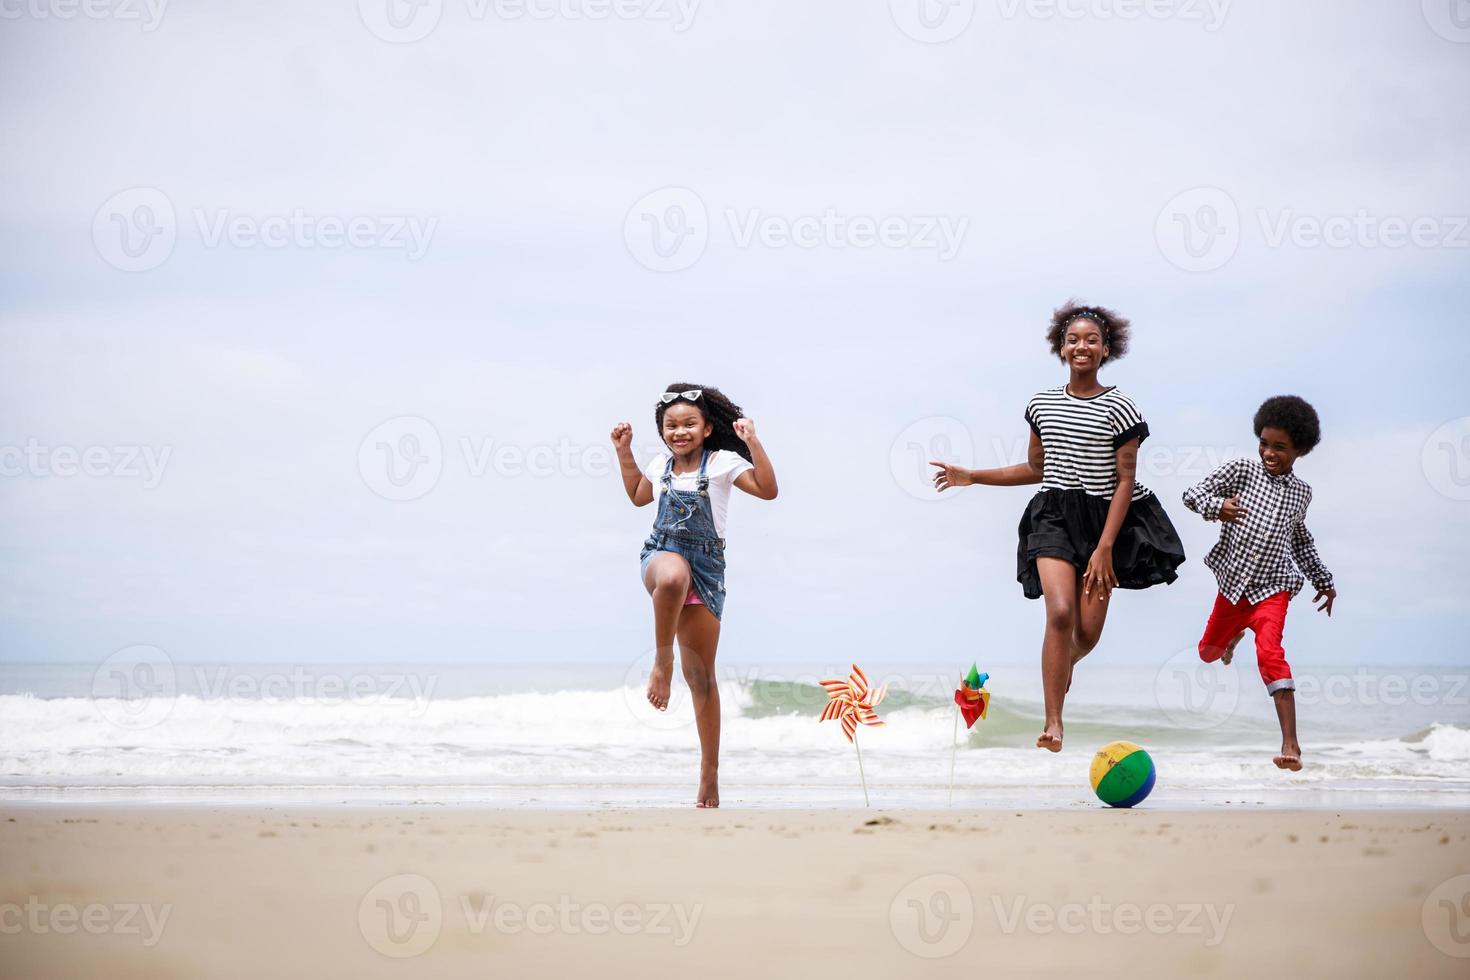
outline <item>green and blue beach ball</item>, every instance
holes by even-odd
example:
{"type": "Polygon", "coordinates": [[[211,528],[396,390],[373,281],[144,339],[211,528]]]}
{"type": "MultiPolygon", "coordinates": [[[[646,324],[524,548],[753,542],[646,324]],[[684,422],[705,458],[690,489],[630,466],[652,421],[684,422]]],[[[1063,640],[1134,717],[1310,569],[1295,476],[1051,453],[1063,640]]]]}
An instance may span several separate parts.
{"type": "Polygon", "coordinates": [[[1090,771],[1091,784],[1099,799],[1110,806],[1125,808],[1133,807],[1147,797],[1155,785],[1156,773],[1152,759],[1139,745],[1126,741],[1116,741],[1100,749],[1093,758],[1090,771]]]}

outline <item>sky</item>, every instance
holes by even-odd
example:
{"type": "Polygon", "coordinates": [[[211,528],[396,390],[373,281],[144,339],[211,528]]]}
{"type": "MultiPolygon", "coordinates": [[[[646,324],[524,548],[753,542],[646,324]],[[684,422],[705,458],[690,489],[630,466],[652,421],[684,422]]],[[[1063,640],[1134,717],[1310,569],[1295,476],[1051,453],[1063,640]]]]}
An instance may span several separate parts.
{"type": "Polygon", "coordinates": [[[1294,392],[1318,407],[1325,438],[1296,470],[1316,491],[1308,522],[1340,593],[1330,621],[1299,598],[1287,626],[1294,663],[1470,664],[1470,404],[1461,343],[1470,305],[1470,22],[1453,0],[1392,4],[1202,0],[811,0],[440,0],[339,3],[13,0],[0,15],[0,661],[96,661],[138,643],[187,661],[622,663],[651,648],[651,616],[635,560],[654,513],[627,503],[609,447],[612,425],[631,421],[640,463],[656,451],[655,396],[674,380],[721,387],[754,421],[782,487],[775,502],[738,495],[731,505],[722,657],[759,662],[1035,660],[1043,612],[1015,583],[1016,527],[1030,488],[927,492],[921,456],[1000,466],[1024,458],[1027,398],[1067,379],[1043,341],[1050,311],[1072,296],[1113,307],[1134,320],[1133,351],[1101,374],[1134,398],[1151,426],[1140,473],[1178,526],[1188,558],[1175,585],[1119,596],[1097,654],[1115,663],[1158,663],[1196,644],[1216,590],[1202,560],[1219,531],[1183,508],[1179,493],[1230,456],[1254,454],[1253,411],[1266,396],[1294,392]]]}

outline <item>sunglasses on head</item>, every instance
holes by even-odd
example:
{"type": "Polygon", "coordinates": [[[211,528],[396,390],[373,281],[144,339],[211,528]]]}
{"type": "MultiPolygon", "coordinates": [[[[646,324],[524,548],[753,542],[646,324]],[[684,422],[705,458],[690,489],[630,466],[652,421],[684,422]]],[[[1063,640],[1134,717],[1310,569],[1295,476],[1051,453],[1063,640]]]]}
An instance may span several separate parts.
{"type": "Polygon", "coordinates": [[[669,404],[681,397],[693,402],[697,401],[702,396],[702,389],[692,389],[686,391],[678,392],[666,391],[660,396],[663,404],[669,404]]]}

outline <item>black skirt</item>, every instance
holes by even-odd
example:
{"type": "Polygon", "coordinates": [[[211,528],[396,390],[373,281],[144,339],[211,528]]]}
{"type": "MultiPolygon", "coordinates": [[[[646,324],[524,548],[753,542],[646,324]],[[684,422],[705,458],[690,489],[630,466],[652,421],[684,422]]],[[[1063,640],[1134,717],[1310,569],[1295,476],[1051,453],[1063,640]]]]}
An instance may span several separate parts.
{"type": "MultiPolygon", "coordinates": [[[[1017,576],[1027,598],[1041,598],[1042,590],[1035,559],[1048,556],[1069,561],[1080,573],[1084,572],[1105,525],[1112,498],[1091,495],[1081,490],[1043,490],[1034,496],[1020,519],[1017,576]]],[[[1181,543],[1173,525],[1153,493],[1131,502],[1113,548],[1113,564],[1120,588],[1137,590],[1177,580],[1176,568],[1186,560],[1181,543]]]]}

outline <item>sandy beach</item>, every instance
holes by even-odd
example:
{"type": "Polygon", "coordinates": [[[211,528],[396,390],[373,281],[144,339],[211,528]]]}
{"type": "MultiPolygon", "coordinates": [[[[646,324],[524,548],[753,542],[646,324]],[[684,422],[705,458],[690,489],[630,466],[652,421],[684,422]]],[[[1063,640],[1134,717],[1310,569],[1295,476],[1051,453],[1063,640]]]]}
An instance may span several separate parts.
{"type": "Polygon", "coordinates": [[[1136,976],[1463,976],[1470,960],[1470,860],[1470,815],[1452,811],[1009,811],[651,809],[592,812],[430,807],[150,806],[10,806],[0,811],[0,952],[6,977],[446,977],[606,975],[796,976],[841,967],[848,976],[900,976],[908,970],[971,976],[1125,973],[1136,976]]]}

